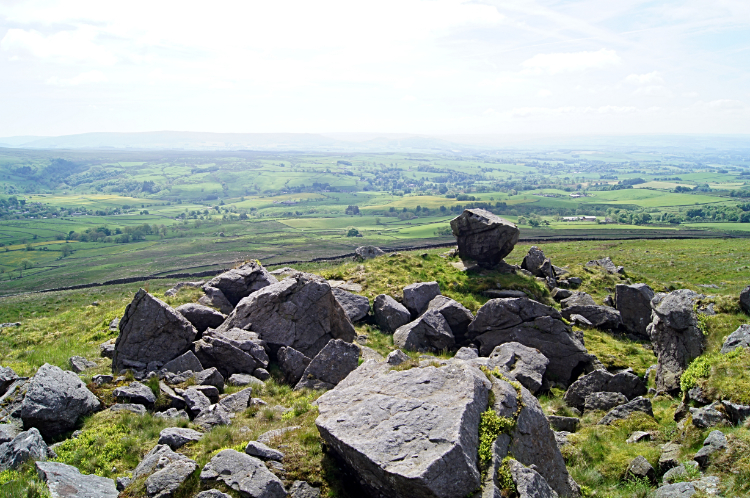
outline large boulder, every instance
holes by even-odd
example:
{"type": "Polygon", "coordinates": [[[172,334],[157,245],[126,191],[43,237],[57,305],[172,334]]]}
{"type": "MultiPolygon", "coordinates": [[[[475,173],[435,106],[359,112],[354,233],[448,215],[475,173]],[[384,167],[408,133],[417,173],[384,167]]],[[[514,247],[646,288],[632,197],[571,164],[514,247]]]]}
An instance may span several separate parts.
{"type": "Polygon", "coordinates": [[[724,342],[720,351],[722,355],[728,353],[739,347],[750,348],[750,324],[742,324],[733,333],[728,336],[724,342]]]}
{"type": "Polygon", "coordinates": [[[410,313],[405,306],[399,303],[392,297],[385,294],[376,296],[373,305],[374,318],[379,327],[387,333],[393,333],[401,326],[407,324],[411,320],[410,313]]]}
{"type": "Polygon", "coordinates": [[[420,315],[426,310],[431,300],[440,294],[440,288],[438,283],[434,281],[432,282],[420,282],[407,285],[403,290],[403,304],[409,311],[413,320],[420,315]]]}
{"type": "Polygon", "coordinates": [[[244,298],[256,291],[278,282],[278,280],[256,261],[252,261],[243,265],[238,268],[232,269],[215,277],[206,283],[204,287],[210,287],[219,289],[230,303],[235,306],[244,298]]]}
{"type": "Polygon", "coordinates": [[[571,320],[571,316],[575,314],[582,316],[591,323],[593,327],[606,330],[615,330],[619,328],[622,323],[620,312],[613,308],[607,306],[591,305],[583,306],[575,305],[565,307],[561,312],[562,316],[568,320],[571,320]]]}
{"type": "Polygon", "coordinates": [[[346,313],[350,321],[354,323],[365,318],[369,312],[370,308],[370,304],[367,297],[351,293],[342,289],[337,288],[333,288],[332,291],[336,299],[346,313]]]}
{"type": "Polygon", "coordinates": [[[124,315],[119,324],[120,333],[116,341],[112,364],[112,368],[115,373],[127,368],[143,369],[148,363],[155,362],[165,363],[188,351],[198,332],[188,320],[169,306],[141,288],[126,309],[124,315]]]}
{"type": "Polygon", "coordinates": [[[22,402],[20,415],[25,428],[36,427],[44,437],[53,437],[73,429],[80,417],[87,415],[100,408],[101,404],[95,395],[87,389],[85,385],[77,375],[69,371],[64,371],[55,366],[44,364],[37,372],[28,384],[26,394],[22,402]]]}
{"type": "Polygon", "coordinates": [[[222,324],[227,316],[209,307],[200,304],[190,303],[186,303],[174,309],[186,318],[196,329],[199,333],[203,333],[207,328],[215,328],[222,324]]]}
{"type": "Polygon", "coordinates": [[[438,295],[429,302],[428,310],[434,310],[438,312],[445,318],[457,344],[460,344],[464,342],[467,330],[469,325],[474,318],[473,314],[465,307],[456,301],[443,295],[438,295]]]}
{"type": "Polygon", "coordinates": [[[120,492],[116,490],[115,480],[91,474],[87,475],[83,474],[75,467],[60,462],[43,462],[39,461],[34,465],[41,480],[46,483],[51,496],[57,498],[117,498],[120,492]]]}
{"type": "Polygon", "coordinates": [[[386,253],[379,248],[374,246],[362,246],[355,249],[355,259],[362,261],[365,260],[372,259],[385,254],[386,253]]]}
{"type": "Polygon", "coordinates": [[[259,365],[251,355],[221,338],[212,336],[205,336],[194,343],[194,351],[196,356],[204,368],[215,367],[223,377],[227,378],[233,374],[238,373],[244,373],[251,374],[259,365]]]}
{"type": "Polygon", "coordinates": [[[231,313],[234,307],[225,296],[222,291],[214,287],[208,286],[203,286],[204,295],[198,301],[199,304],[218,309],[223,314],[227,314],[231,313]]]}
{"type": "Polygon", "coordinates": [[[560,301],[561,307],[564,309],[570,306],[595,306],[596,304],[592,296],[585,292],[577,291],[578,292],[573,292],[571,296],[565,298],[560,301]]]}
{"type": "Polygon", "coordinates": [[[452,348],[455,344],[455,339],[447,321],[441,313],[434,309],[432,309],[421,315],[414,321],[400,327],[396,330],[393,337],[394,346],[413,351],[440,351],[452,348]]]}
{"type": "Polygon", "coordinates": [[[355,337],[355,331],[344,310],[336,299],[329,284],[321,277],[304,273],[297,273],[282,281],[263,288],[241,301],[223,324],[215,330],[219,333],[235,328],[243,329],[250,328],[271,347],[291,346],[309,357],[313,357],[332,339],[340,339],[351,343],[355,337]]]}
{"type": "Polygon", "coordinates": [[[584,409],[587,397],[595,393],[606,392],[619,393],[623,395],[629,400],[646,394],[647,390],[646,383],[629,369],[613,374],[603,369],[599,369],[581,377],[577,381],[570,385],[563,398],[567,405],[582,410],[584,409]]]}
{"type": "Polygon", "coordinates": [[[15,436],[11,441],[0,444],[0,472],[10,469],[15,470],[28,461],[46,460],[50,452],[40,433],[36,428],[32,428],[15,436]]]}
{"type": "Polygon", "coordinates": [[[465,497],[480,485],[480,475],[477,466],[478,433],[480,417],[488,402],[488,380],[479,370],[466,364],[452,364],[439,368],[429,367],[392,372],[387,364],[368,361],[351,374],[334,389],[321,396],[317,402],[320,414],[315,422],[324,441],[356,474],[361,484],[374,496],[465,497]]]}
{"type": "Polygon", "coordinates": [[[296,385],[300,380],[305,370],[312,360],[305,355],[291,347],[281,347],[277,353],[277,357],[279,366],[287,382],[292,385],[296,385]]]}
{"type": "Polygon", "coordinates": [[[647,327],[651,320],[651,300],[654,296],[653,290],[646,284],[639,283],[631,285],[617,284],[615,288],[615,305],[621,316],[622,322],[626,330],[630,333],[637,336],[648,339],[647,327]]]}
{"type": "Polygon", "coordinates": [[[548,359],[536,349],[525,346],[517,342],[509,342],[497,346],[489,356],[492,361],[491,366],[499,366],[508,371],[510,375],[533,393],[537,392],[542,388],[543,382],[543,377],[549,363],[548,359]]]}
{"type": "Polygon", "coordinates": [[[516,225],[483,209],[468,209],[450,222],[453,235],[457,237],[458,248],[460,257],[477,261],[480,265],[493,266],[501,262],[513,249],[519,238],[520,232],[516,225]]]}
{"type": "Polygon", "coordinates": [[[652,311],[652,320],[647,329],[657,357],[656,387],[658,391],[666,391],[674,394],[680,390],[680,377],[691,361],[702,354],[704,349],[704,336],[698,326],[697,316],[693,308],[694,302],[700,295],[686,289],[680,289],[667,294],[659,293],[651,300],[652,311]]]}
{"type": "Polygon", "coordinates": [[[698,463],[701,468],[706,468],[712,455],[721,450],[725,450],[727,447],[727,437],[720,431],[714,429],[704,441],[702,448],[698,451],[694,457],[694,461],[698,463]]]}
{"type": "Polygon", "coordinates": [[[569,384],[581,373],[592,370],[596,362],[594,357],[590,355],[582,343],[573,333],[570,327],[563,322],[560,313],[553,308],[527,298],[509,298],[505,299],[492,299],[480,308],[474,320],[469,326],[467,332],[467,339],[477,341],[480,345],[480,355],[487,356],[499,345],[510,342],[518,342],[528,347],[536,349],[549,360],[545,375],[547,380],[569,384]]]}
{"type": "Polygon", "coordinates": [[[261,498],[283,498],[287,496],[282,481],[271,472],[260,459],[232,449],[225,449],[216,454],[203,468],[200,475],[201,481],[206,482],[221,481],[244,497],[261,498]]]}
{"type": "Polygon", "coordinates": [[[359,357],[359,348],[354,344],[337,339],[329,342],[308,364],[294,390],[305,388],[320,389],[331,389],[347,376],[351,372],[357,368],[359,357]]]}

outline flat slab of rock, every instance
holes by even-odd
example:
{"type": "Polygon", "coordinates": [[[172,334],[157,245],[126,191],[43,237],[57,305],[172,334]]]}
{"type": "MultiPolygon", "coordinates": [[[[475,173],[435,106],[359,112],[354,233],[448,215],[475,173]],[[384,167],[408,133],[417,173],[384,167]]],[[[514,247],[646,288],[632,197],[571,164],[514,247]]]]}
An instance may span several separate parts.
{"type": "Polygon", "coordinates": [[[208,482],[218,480],[223,482],[232,489],[240,492],[241,496],[246,496],[258,498],[283,498],[288,496],[280,479],[271,473],[260,459],[251,456],[231,449],[221,451],[210,460],[203,468],[200,475],[201,481],[208,482]]]}
{"type": "Polygon", "coordinates": [[[232,269],[213,278],[206,283],[204,287],[210,287],[219,289],[230,303],[234,306],[238,304],[240,300],[263,288],[278,282],[278,280],[272,275],[261,265],[254,261],[242,265],[238,268],[232,269]]]}
{"type": "Polygon", "coordinates": [[[653,417],[653,413],[651,401],[647,398],[641,397],[640,396],[625,404],[618,406],[606,414],[598,423],[600,425],[608,425],[617,420],[622,420],[627,418],[635,412],[642,412],[652,417],[653,417]]]}
{"type": "Polygon", "coordinates": [[[329,389],[335,386],[358,367],[359,355],[359,349],[356,345],[337,339],[329,342],[310,362],[304,371],[299,382],[295,385],[295,390],[306,388],[317,389],[322,388],[329,389]]]}
{"type": "Polygon", "coordinates": [[[220,404],[214,404],[201,411],[199,415],[193,420],[193,423],[198,426],[207,431],[219,425],[228,425],[232,422],[230,416],[232,413],[220,404]]]}
{"type": "Polygon", "coordinates": [[[83,475],[76,467],[57,462],[48,462],[36,461],[35,466],[40,479],[46,483],[53,498],[117,498],[119,494],[116,488],[114,480],[95,475],[83,475]]]}
{"type": "Polygon", "coordinates": [[[374,318],[379,327],[385,332],[390,333],[394,333],[400,327],[411,321],[411,316],[406,307],[399,303],[392,297],[388,295],[382,294],[375,297],[373,308],[374,318]]]}
{"type": "Polygon", "coordinates": [[[457,237],[458,251],[461,258],[474,260],[481,264],[490,266],[500,263],[507,255],[511,253],[518,241],[520,232],[516,225],[511,222],[482,209],[468,209],[450,222],[453,235],[457,237]]]}
{"type": "Polygon", "coordinates": [[[284,453],[269,447],[264,444],[257,441],[250,441],[247,445],[245,451],[246,454],[265,460],[283,461],[284,453]]]}
{"type": "Polygon", "coordinates": [[[196,329],[200,334],[209,328],[215,328],[221,325],[227,316],[209,307],[201,304],[191,303],[186,303],[174,309],[186,318],[196,329]]]}
{"type": "Polygon", "coordinates": [[[119,325],[120,333],[116,341],[112,364],[113,372],[118,373],[123,369],[134,368],[154,362],[166,363],[187,351],[196,337],[197,331],[187,319],[163,302],[141,289],[127,307],[119,325]]]}
{"type": "Polygon", "coordinates": [[[350,321],[354,323],[363,319],[367,316],[370,310],[370,304],[368,298],[365,296],[358,295],[339,288],[332,288],[332,291],[335,297],[346,313],[350,321]]]}
{"type": "Polygon", "coordinates": [[[232,374],[227,381],[228,385],[238,386],[242,386],[255,385],[260,386],[265,385],[263,381],[251,375],[247,374],[232,374]]]}
{"type": "Polygon", "coordinates": [[[222,406],[231,412],[235,413],[244,411],[249,407],[251,402],[252,388],[247,388],[232,394],[224,397],[219,402],[222,406]]]}
{"type": "Polygon", "coordinates": [[[166,445],[157,444],[143,458],[132,472],[132,479],[135,480],[150,475],[159,469],[164,467],[172,463],[180,461],[191,461],[188,457],[173,451],[166,445]]]}
{"type": "Polygon", "coordinates": [[[366,362],[337,387],[318,398],[319,416],[315,422],[326,444],[351,467],[356,469],[363,485],[376,495],[397,496],[424,496],[449,497],[465,496],[479,486],[480,480],[477,464],[478,427],[480,416],[487,404],[488,390],[486,377],[477,369],[468,365],[418,368],[402,371],[391,371],[385,363],[366,362]]]}
{"type": "Polygon", "coordinates": [[[169,446],[173,451],[189,443],[198,441],[203,437],[203,433],[191,429],[185,428],[172,427],[161,430],[158,443],[169,446]]]}
{"type": "Polygon", "coordinates": [[[123,403],[118,403],[109,407],[108,410],[112,412],[126,412],[131,413],[142,416],[146,414],[147,410],[143,404],[123,403]]]}
{"type": "Polygon", "coordinates": [[[310,274],[298,273],[278,283],[262,288],[241,301],[229,317],[216,331],[222,333],[233,328],[245,329],[250,326],[267,344],[275,346],[290,346],[309,357],[313,357],[332,339],[340,339],[351,343],[356,336],[355,331],[344,310],[335,298],[329,284],[323,278],[310,274]]]}

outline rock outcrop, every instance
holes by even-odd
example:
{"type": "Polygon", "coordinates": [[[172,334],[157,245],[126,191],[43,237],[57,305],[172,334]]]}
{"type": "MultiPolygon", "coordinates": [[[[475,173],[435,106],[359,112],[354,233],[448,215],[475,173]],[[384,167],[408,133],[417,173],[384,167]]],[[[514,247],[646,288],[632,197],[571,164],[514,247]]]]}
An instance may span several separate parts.
{"type": "Polygon", "coordinates": [[[384,331],[388,333],[394,333],[400,327],[410,322],[411,319],[410,314],[406,307],[399,303],[392,297],[388,295],[382,294],[375,297],[373,308],[374,318],[378,326],[384,331]]]}
{"type": "Polygon", "coordinates": [[[499,263],[511,252],[518,241],[520,233],[516,225],[483,209],[468,209],[450,222],[453,234],[457,239],[459,254],[461,258],[475,260],[481,265],[493,266],[499,263]]]}
{"type": "Polygon", "coordinates": [[[724,342],[720,351],[723,354],[729,353],[739,347],[750,348],[750,324],[742,324],[733,333],[728,336],[724,342]]]}
{"type": "Polygon", "coordinates": [[[642,412],[652,417],[653,417],[652,404],[649,399],[640,396],[624,404],[616,407],[609,411],[598,423],[600,425],[609,425],[617,420],[622,420],[626,419],[635,412],[642,412]]]}
{"type": "Polygon", "coordinates": [[[223,377],[227,378],[233,374],[238,373],[243,373],[252,374],[259,365],[251,355],[233,345],[228,341],[218,337],[210,336],[205,336],[194,343],[194,349],[195,355],[204,367],[215,367],[223,377]]]}
{"type": "Polygon", "coordinates": [[[386,253],[379,248],[374,246],[362,246],[355,249],[355,259],[362,261],[365,260],[372,259],[376,257],[381,256],[386,253]]]}
{"type": "Polygon", "coordinates": [[[278,282],[278,280],[256,261],[252,261],[243,265],[238,268],[230,270],[215,277],[206,283],[204,287],[211,287],[220,290],[226,299],[234,306],[235,306],[244,298],[256,291],[278,282]]]}
{"type": "Polygon", "coordinates": [[[648,339],[647,327],[651,321],[651,300],[654,296],[653,290],[646,284],[639,283],[631,285],[618,284],[615,288],[615,300],[616,308],[620,313],[623,325],[628,332],[639,337],[648,339]]]}
{"type": "Polygon", "coordinates": [[[25,463],[29,461],[46,460],[50,453],[48,448],[40,433],[35,427],[29,430],[18,434],[10,441],[0,444],[0,471],[17,469],[25,463]]]}
{"type": "Polygon", "coordinates": [[[311,360],[310,358],[291,347],[281,347],[277,353],[278,363],[281,370],[284,374],[285,379],[289,384],[294,385],[298,383],[311,360]]]}
{"type": "Polygon", "coordinates": [[[199,304],[217,309],[223,314],[227,315],[232,312],[234,307],[225,296],[222,291],[214,287],[208,286],[203,287],[204,294],[198,301],[199,304]]]}

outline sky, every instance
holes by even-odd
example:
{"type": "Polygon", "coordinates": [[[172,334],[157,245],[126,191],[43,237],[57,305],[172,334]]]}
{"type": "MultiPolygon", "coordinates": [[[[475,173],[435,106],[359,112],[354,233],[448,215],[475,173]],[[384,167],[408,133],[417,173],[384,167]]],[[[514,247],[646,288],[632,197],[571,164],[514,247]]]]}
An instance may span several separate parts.
{"type": "Polygon", "coordinates": [[[50,136],[92,132],[135,132],[161,130],[255,133],[373,132],[431,134],[750,134],[750,0],[611,1],[593,0],[331,0],[217,1],[130,0],[126,2],[0,0],[0,136],[38,135],[50,136]]]}

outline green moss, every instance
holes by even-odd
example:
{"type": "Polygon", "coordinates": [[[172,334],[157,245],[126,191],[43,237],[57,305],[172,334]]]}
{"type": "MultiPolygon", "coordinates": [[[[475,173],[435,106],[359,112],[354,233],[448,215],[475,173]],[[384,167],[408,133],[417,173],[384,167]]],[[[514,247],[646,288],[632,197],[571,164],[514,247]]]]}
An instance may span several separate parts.
{"type": "Polygon", "coordinates": [[[511,418],[498,416],[491,407],[482,413],[479,428],[479,452],[480,466],[484,467],[488,466],[492,459],[492,447],[498,436],[504,433],[509,433],[515,426],[515,420],[511,418]]]}
{"type": "Polygon", "coordinates": [[[736,402],[743,403],[750,403],[750,352],[740,347],[726,354],[714,353],[706,354],[697,358],[690,364],[681,377],[681,388],[684,392],[699,384],[708,396],[714,399],[729,399],[736,402]]]}

